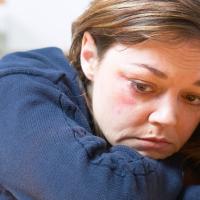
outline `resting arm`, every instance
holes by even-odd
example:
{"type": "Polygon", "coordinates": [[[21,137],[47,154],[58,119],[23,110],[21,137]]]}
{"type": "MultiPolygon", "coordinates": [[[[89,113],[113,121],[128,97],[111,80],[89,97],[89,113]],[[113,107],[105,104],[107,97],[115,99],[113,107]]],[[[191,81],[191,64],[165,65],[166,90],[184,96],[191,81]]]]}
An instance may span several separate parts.
{"type": "Polygon", "coordinates": [[[180,170],[170,161],[162,162],[149,159],[141,156],[137,153],[127,147],[121,146],[117,146],[106,150],[106,145],[104,140],[94,136],[81,126],[75,121],[76,115],[81,115],[80,110],[70,101],[68,97],[57,88],[54,84],[42,77],[24,74],[12,74],[0,78],[0,176],[0,183],[5,188],[17,199],[22,200],[60,200],[69,199],[78,200],[83,199],[92,200],[115,199],[122,200],[133,199],[150,200],[158,199],[167,200],[177,196],[181,187],[180,170]]]}

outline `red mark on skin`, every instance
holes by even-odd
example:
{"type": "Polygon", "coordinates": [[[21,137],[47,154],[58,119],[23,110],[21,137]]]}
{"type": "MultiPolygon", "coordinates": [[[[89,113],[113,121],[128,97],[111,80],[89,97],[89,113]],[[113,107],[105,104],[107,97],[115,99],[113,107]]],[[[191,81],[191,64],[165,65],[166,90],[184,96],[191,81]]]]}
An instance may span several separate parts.
{"type": "Polygon", "coordinates": [[[122,115],[120,114],[124,115],[124,113],[131,112],[131,111],[135,105],[135,101],[133,96],[132,98],[130,94],[127,94],[127,91],[122,88],[118,91],[119,92],[112,97],[114,98],[113,105],[113,109],[115,110],[113,110],[116,115],[122,115]]]}
{"type": "Polygon", "coordinates": [[[135,100],[132,96],[131,98],[130,95],[125,95],[127,94],[123,95],[123,91],[122,94],[118,94],[120,95],[116,98],[117,102],[121,105],[128,106],[132,106],[135,104],[135,100]]]}
{"type": "Polygon", "coordinates": [[[118,72],[117,76],[116,81],[118,84],[117,92],[116,96],[116,100],[119,104],[119,105],[123,106],[127,105],[125,106],[132,106],[136,103],[135,100],[133,92],[131,90],[130,81],[128,81],[126,77],[120,72],[118,72]]]}

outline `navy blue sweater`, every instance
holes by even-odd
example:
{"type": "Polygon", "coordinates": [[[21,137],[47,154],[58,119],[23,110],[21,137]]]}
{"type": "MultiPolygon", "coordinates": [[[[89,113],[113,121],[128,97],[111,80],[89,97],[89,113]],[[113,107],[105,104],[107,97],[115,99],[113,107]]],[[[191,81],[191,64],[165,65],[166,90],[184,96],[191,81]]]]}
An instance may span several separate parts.
{"type": "Polygon", "coordinates": [[[116,146],[108,148],[104,139],[95,136],[92,132],[90,126],[90,121],[84,98],[83,93],[79,87],[76,71],[68,63],[61,50],[54,48],[47,48],[26,52],[15,53],[4,57],[0,62],[0,181],[0,200],[9,200],[13,199],[22,200],[137,200],[176,200],[181,189],[182,183],[181,170],[176,158],[171,158],[164,161],[157,161],[140,155],[132,149],[125,146],[116,146]]]}

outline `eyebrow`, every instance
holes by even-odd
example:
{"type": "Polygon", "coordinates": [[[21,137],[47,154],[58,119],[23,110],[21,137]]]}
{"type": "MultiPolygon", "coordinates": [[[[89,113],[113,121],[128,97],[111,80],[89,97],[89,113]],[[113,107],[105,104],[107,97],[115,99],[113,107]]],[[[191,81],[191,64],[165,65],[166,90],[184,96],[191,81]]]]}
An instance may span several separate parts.
{"type": "MultiPolygon", "coordinates": [[[[161,78],[166,79],[169,77],[163,72],[159,70],[152,66],[146,65],[147,64],[133,63],[136,65],[143,68],[147,69],[155,75],[161,78]]],[[[193,85],[200,87],[200,80],[198,80],[194,82],[193,85]]]]}
{"type": "Polygon", "coordinates": [[[147,64],[133,63],[136,65],[140,67],[144,68],[148,70],[155,75],[161,78],[166,79],[169,77],[163,72],[159,70],[152,66],[146,65],[147,64]]]}

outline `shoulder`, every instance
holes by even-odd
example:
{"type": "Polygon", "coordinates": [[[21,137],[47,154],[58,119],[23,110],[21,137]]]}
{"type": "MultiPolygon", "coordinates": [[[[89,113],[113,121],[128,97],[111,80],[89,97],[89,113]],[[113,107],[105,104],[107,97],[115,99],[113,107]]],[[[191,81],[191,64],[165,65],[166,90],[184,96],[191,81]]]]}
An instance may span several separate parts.
{"type": "MultiPolygon", "coordinates": [[[[12,53],[5,56],[0,60],[0,83],[2,87],[0,91],[1,95],[7,90],[7,93],[5,101],[14,99],[19,98],[20,102],[22,100],[20,94],[25,96],[24,97],[28,95],[33,97],[34,95],[43,100],[48,97],[51,97],[51,101],[54,102],[60,103],[60,105],[63,109],[67,106],[74,109],[79,109],[82,114],[88,119],[88,112],[86,106],[85,101],[82,94],[83,92],[82,88],[80,88],[78,74],[74,68],[74,67],[70,65],[64,54],[60,49],[53,47],[38,49],[34,50],[19,52],[12,53]]],[[[82,121],[84,120],[79,120],[80,116],[77,120],[82,121]]]]}
{"type": "Polygon", "coordinates": [[[61,49],[54,47],[50,47],[48,48],[38,49],[27,51],[15,52],[7,55],[3,57],[0,61],[0,77],[7,75],[13,74],[22,73],[29,75],[40,75],[55,81],[56,78],[62,73],[68,74],[70,79],[71,75],[72,77],[76,75],[76,73],[74,69],[69,63],[61,49]],[[52,74],[54,74],[53,78],[52,74]]]}

